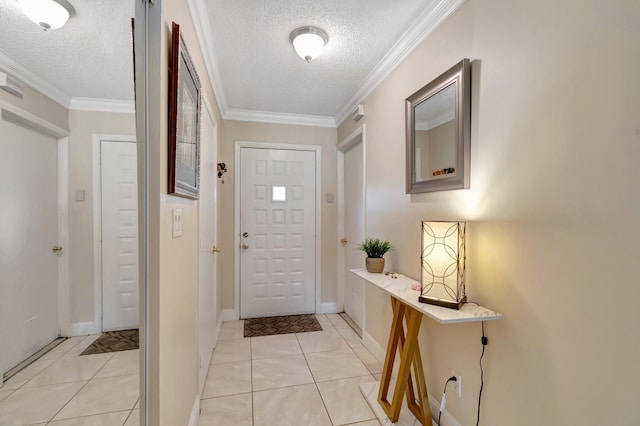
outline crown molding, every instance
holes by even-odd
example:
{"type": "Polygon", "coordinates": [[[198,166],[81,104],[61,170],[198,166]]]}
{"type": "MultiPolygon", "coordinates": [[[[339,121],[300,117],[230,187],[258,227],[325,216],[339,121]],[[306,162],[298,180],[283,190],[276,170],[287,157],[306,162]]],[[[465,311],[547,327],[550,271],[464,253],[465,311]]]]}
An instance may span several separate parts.
{"type": "Polygon", "coordinates": [[[0,68],[19,80],[66,108],[68,108],[70,103],[71,97],[59,88],[40,77],[35,74],[22,64],[14,59],[1,49],[0,50],[0,68]]]}
{"type": "Polygon", "coordinates": [[[135,113],[135,101],[88,98],[72,97],[69,106],[69,110],[94,111],[99,112],[122,113],[131,114],[135,113]]]}
{"type": "Polygon", "coordinates": [[[296,114],[280,113],[232,109],[228,109],[223,116],[224,119],[229,120],[246,121],[270,123],[309,126],[336,128],[336,123],[333,117],[317,116],[296,114]]]}
{"type": "Polygon", "coordinates": [[[431,9],[425,10],[369,74],[350,99],[339,111],[335,118],[335,122],[339,125],[350,116],[354,109],[368,97],[415,48],[443,22],[457,10],[466,0],[441,0],[431,9]]]}
{"type": "Polygon", "coordinates": [[[207,73],[214,92],[217,105],[221,115],[224,117],[227,111],[227,104],[226,97],[220,74],[214,47],[213,37],[213,33],[205,0],[187,0],[187,3],[194,27],[204,60],[207,73]]]}

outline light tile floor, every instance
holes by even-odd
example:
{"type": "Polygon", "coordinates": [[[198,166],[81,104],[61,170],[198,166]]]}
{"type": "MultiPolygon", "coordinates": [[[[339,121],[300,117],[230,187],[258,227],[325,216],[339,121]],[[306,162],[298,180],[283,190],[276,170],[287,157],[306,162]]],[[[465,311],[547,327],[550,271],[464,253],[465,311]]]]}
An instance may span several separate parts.
{"type": "Polygon", "coordinates": [[[382,371],[382,366],[362,344],[360,339],[339,315],[316,315],[324,331],[294,334],[247,338],[243,337],[244,321],[225,322],[222,328],[209,370],[201,404],[200,426],[228,425],[241,426],[298,426],[302,425],[335,426],[343,425],[380,426],[359,389],[359,384],[374,381],[382,371]]]}
{"type": "Polygon", "coordinates": [[[0,386],[0,426],[50,425],[55,426],[139,426],[139,411],[136,405],[139,398],[139,350],[113,353],[79,356],[82,351],[96,339],[98,335],[69,338],[68,339],[0,386]]]}

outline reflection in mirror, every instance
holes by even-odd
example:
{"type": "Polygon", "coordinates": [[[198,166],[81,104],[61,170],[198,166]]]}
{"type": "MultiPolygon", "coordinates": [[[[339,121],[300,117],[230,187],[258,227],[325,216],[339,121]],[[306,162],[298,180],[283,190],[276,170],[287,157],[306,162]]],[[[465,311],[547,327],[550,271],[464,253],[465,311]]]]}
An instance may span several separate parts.
{"type": "Polygon", "coordinates": [[[459,63],[409,97],[406,102],[406,144],[407,150],[406,193],[430,192],[463,188],[469,188],[470,97],[470,68],[468,58],[459,63]]]}
{"type": "Polygon", "coordinates": [[[456,144],[450,142],[455,139],[455,106],[456,84],[455,82],[415,107],[415,178],[416,182],[444,177],[449,174],[454,174],[457,150],[456,144]]]}
{"type": "Polygon", "coordinates": [[[140,326],[139,301],[144,299],[138,287],[138,188],[137,169],[144,169],[144,158],[137,158],[133,74],[131,18],[135,15],[132,0],[90,1],[68,0],[75,11],[61,28],[45,30],[26,16],[18,0],[0,0],[0,182],[0,281],[0,425],[59,424],[115,424],[131,426],[139,425],[141,349],[137,349],[137,330],[140,326]],[[97,343],[104,332],[132,329],[119,335],[115,352],[108,342],[97,343]],[[1,83],[5,79],[12,83],[9,91],[1,83]]]}

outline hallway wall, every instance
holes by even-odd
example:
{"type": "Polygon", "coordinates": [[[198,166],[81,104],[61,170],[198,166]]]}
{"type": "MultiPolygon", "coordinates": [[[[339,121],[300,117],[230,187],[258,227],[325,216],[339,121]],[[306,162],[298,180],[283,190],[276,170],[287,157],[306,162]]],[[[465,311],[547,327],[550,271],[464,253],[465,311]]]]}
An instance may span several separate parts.
{"type": "MultiPolygon", "coordinates": [[[[640,181],[640,87],[636,70],[640,69],[640,8],[637,1],[469,0],[410,55],[364,102],[367,131],[367,235],[389,239],[394,248],[387,256],[388,268],[419,280],[420,276],[420,220],[468,220],[467,285],[469,298],[505,315],[501,321],[487,323],[489,342],[484,360],[485,374],[481,424],[494,426],[527,425],[631,425],[640,422],[637,355],[640,351],[640,320],[636,305],[640,297],[638,252],[640,203],[637,186],[640,181]],[[473,60],[472,87],[471,182],[469,190],[405,195],[404,99],[466,56],[473,60]]],[[[465,426],[475,424],[480,378],[480,324],[441,325],[424,318],[420,338],[429,391],[439,400],[441,387],[453,368],[463,376],[462,399],[449,394],[447,409],[465,426]]],[[[385,346],[391,317],[388,296],[368,287],[366,328],[380,346],[385,346]]],[[[354,130],[351,119],[339,126],[339,141],[354,130]]]]}
{"type": "Polygon", "coordinates": [[[135,136],[135,114],[112,113],[72,110],[69,113],[69,126],[70,130],[69,143],[69,184],[70,204],[69,208],[70,220],[70,241],[71,245],[70,262],[70,291],[71,323],[94,322],[94,259],[93,252],[94,248],[93,227],[93,181],[92,138],[93,134],[110,134],[135,136]],[[85,200],[80,202],[73,199],[77,190],[85,190],[85,200]]]}
{"type": "MultiPolygon", "coordinates": [[[[40,118],[50,122],[64,129],[68,129],[69,123],[69,112],[67,108],[54,101],[50,98],[28,85],[23,84],[24,91],[22,99],[19,98],[3,90],[0,90],[0,100],[20,108],[40,118]]],[[[19,79],[20,76],[9,72],[9,74],[19,79]]]]}
{"type": "Polygon", "coordinates": [[[149,106],[150,119],[149,176],[148,186],[150,207],[148,219],[150,228],[149,243],[149,274],[148,339],[149,424],[161,426],[187,425],[199,403],[198,384],[199,358],[198,335],[198,208],[197,201],[169,195],[167,190],[168,170],[168,60],[171,47],[171,29],[173,20],[180,25],[180,30],[202,84],[202,92],[211,106],[216,120],[219,141],[221,119],[212,86],[209,80],[203,56],[186,0],[155,1],[149,12],[150,47],[149,58],[151,96],[156,102],[149,106]],[[182,209],[182,237],[172,238],[172,217],[174,208],[182,209]]]}
{"type": "Polygon", "coordinates": [[[321,213],[322,217],[321,258],[322,302],[329,303],[336,301],[336,281],[337,213],[337,203],[326,203],[326,193],[331,192],[335,195],[337,190],[336,184],[337,133],[335,128],[328,128],[293,125],[224,120],[222,126],[220,161],[226,163],[228,171],[224,176],[225,183],[219,186],[222,212],[221,221],[226,225],[221,228],[221,242],[223,249],[221,256],[223,286],[223,309],[234,309],[235,255],[237,251],[234,245],[235,195],[235,174],[236,170],[235,147],[236,141],[266,142],[288,144],[318,145],[322,147],[321,162],[321,213]]]}

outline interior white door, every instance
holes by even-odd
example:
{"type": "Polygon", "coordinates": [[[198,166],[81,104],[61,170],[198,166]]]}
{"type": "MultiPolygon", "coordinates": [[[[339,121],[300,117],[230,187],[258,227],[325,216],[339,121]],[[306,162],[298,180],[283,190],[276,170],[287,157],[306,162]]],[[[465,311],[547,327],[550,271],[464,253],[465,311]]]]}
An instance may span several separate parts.
{"type": "Polygon", "coordinates": [[[216,277],[217,255],[215,251],[217,238],[216,234],[217,224],[217,142],[214,124],[206,112],[203,116],[201,131],[202,139],[200,157],[201,165],[199,211],[199,287],[198,295],[199,343],[200,368],[199,373],[200,394],[202,394],[210,361],[215,344],[217,320],[219,314],[216,310],[216,290],[217,286],[216,277]]]}
{"type": "Polygon", "coordinates": [[[311,313],[315,312],[315,262],[316,160],[314,151],[241,148],[240,215],[240,313],[242,318],[311,313]]]}
{"type": "Polygon", "coordinates": [[[135,142],[128,142],[101,140],[102,243],[102,295],[103,317],[102,326],[104,331],[120,330],[137,328],[139,323],[138,268],[138,209],[137,186],[137,147],[135,142]]]}
{"type": "Polygon", "coordinates": [[[57,140],[49,135],[0,119],[0,216],[0,320],[1,330],[0,371],[7,371],[58,337],[58,257],[66,254],[52,250],[58,243],[58,167],[57,140]]]}
{"type": "Polygon", "coordinates": [[[344,152],[344,212],[345,236],[347,243],[344,248],[344,254],[345,312],[362,330],[364,323],[364,281],[348,271],[349,269],[362,268],[364,260],[362,252],[357,249],[358,244],[364,240],[364,209],[363,186],[363,146],[361,142],[344,152]]]}

